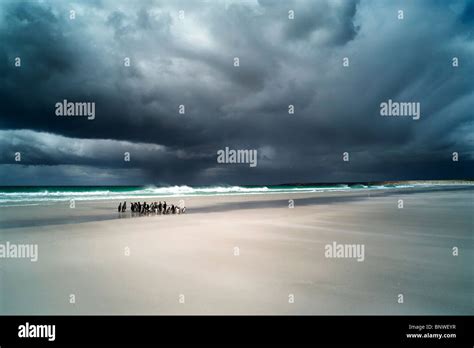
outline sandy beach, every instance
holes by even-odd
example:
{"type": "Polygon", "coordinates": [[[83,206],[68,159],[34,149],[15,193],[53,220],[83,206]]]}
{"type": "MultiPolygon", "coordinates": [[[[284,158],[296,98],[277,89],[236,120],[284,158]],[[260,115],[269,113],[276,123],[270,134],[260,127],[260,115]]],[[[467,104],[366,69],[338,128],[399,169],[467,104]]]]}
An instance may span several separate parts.
{"type": "MultiPolygon", "coordinates": [[[[120,214],[115,211],[119,201],[77,201],[74,210],[66,203],[26,207],[2,207],[0,226],[0,243],[38,244],[38,262],[25,259],[0,258],[0,314],[326,314],[436,314],[474,314],[474,278],[473,189],[469,187],[454,187],[444,189],[406,189],[371,191],[184,197],[187,213],[183,215],[130,217],[130,213],[120,214]],[[325,246],[334,242],[365,245],[364,261],[348,258],[329,258],[325,256],[325,246]],[[459,247],[459,256],[453,256],[453,247],[459,247]],[[401,198],[404,206],[401,210],[397,205],[401,198]],[[403,294],[403,303],[398,303],[399,294],[403,294]],[[294,200],[294,208],[289,208],[289,200],[294,200]],[[76,303],[70,303],[71,293],[76,303]]],[[[168,197],[167,202],[177,203],[180,197],[168,197]]]]}

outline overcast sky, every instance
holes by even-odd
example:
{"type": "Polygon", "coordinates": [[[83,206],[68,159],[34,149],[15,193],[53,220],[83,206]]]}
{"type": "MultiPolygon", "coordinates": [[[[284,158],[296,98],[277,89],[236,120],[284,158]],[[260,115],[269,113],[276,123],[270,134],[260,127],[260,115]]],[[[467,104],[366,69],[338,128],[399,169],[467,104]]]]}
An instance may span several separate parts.
{"type": "Polygon", "coordinates": [[[272,184],[298,182],[330,182],[472,178],[474,167],[474,1],[348,1],[344,0],[312,1],[74,1],[7,1],[0,1],[0,185],[165,185],[272,184]],[[380,116],[380,103],[390,99],[401,102],[420,102],[421,118],[380,116]],[[258,166],[217,163],[217,151],[225,148],[258,150],[258,166]],[[95,102],[95,119],[55,116],[55,104],[64,100],[75,102],[95,102]],[[452,162],[452,152],[459,152],[459,162],[452,162]],[[287,114],[290,103],[296,109],[293,115],[287,114]],[[185,115],[178,113],[179,105],[185,105],[185,115]],[[130,152],[130,162],[124,161],[124,152],[130,152]],[[343,152],[349,152],[349,162],[343,161],[343,152]],[[239,57],[240,67],[234,67],[234,57],[239,57]],[[458,58],[459,66],[453,68],[453,56],[458,58]],[[349,58],[349,66],[343,67],[343,57],[349,58]],[[21,58],[21,66],[15,66],[16,57],[21,58]],[[130,67],[123,64],[126,57],[130,58],[130,67]],[[16,152],[21,153],[21,161],[15,161],[16,152]],[[288,19],[290,10],[294,10],[294,19],[288,19]]]}

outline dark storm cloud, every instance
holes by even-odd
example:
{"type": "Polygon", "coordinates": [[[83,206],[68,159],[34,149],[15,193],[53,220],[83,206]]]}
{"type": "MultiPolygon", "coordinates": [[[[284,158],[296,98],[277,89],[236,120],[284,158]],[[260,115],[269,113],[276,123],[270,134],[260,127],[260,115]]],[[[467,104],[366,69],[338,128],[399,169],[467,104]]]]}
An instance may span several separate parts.
{"type": "Polygon", "coordinates": [[[195,184],[234,183],[239,184],[308,181],[354,181],[472,177],[473,157],[473,68],[472,1],[452,4],[435,1],[401,2],[355,1],[222,1],[202,2],[192,1],[82,2],[70,6],[62,2],[5,2],[0,5],[0,116],[1,142],[0,170],[5,184],[29,181],[25,171],[41,178],[52,178],[50,167],[57,168],[56,183],[87,183],[80,180],[81,167],[99,177],[100,183],[180,183],[195,184]],[[217,165],[216,151],[225,147],[259,149],[258,167],[217,165]],[[380,117],[379,104],[387,99],[421,102],[421,120],[380,117]],[[63,100],[96,102],[96,119],[55,117],[54,104],[63,100]],[[15,167],[13,153],[22,151],[24,163],[15,167]],[[453,151],[460,152],[461,162],[455,164],[449,159],[453,151]],[[341,162],[344,151],[351,153],[351,163],[341,162]],[[123,155],[128,150],[132,155],[132,162],[124,164],[123,155]],[[459,56],[460,66],[452,69],[451,58],[459,56]],[[14,68],[14,57],[21,57],[22,68],[14,68]],[[186,115],[177,115],[180,103],[186,106],[186,115]],[[350,57],[350,67],[342,67],[342,57],[350,57]],[[397,20],[398,9],[404,9],[405,20],[397,20]],[[288,104],[295,105],[295,115],[288,115],[288,104]],[[70,9],[76,10],[76,20],[69,20],[70,9]],[[234,57],[240,58],[240,68],[233,67],[234,57]],[[288,20],[288,10],[294,10],[295,20],[288,20]],[[124,67],[124,57],[130,57],[131,67],[124,67]],[[22,179],[16,180],[15,172],[23,172],[22,179]],[[184,10],[184,21],[179,18],[179,10],[184,10]]]}
{"type": "MultiPolygon", "coordinates": [[[[323,32],[325,36],[324,42],[330,44],[339,45],[344,44],[351,40],[356,36],[358,28],[354,23],[354,18],[358,1],[336,2],[324,1],[300,2],[296,1],[292,3],[277,3],[281,10],[289,8],[294,11],[297,20],[293,22],[287,22],[285,32],[288,40],[302,40],[307,41],[311,39],[311,35],[319,32],[323,32]]],[[[270,6],[274,6],[275,2],[263,2],[270,6]]]]}

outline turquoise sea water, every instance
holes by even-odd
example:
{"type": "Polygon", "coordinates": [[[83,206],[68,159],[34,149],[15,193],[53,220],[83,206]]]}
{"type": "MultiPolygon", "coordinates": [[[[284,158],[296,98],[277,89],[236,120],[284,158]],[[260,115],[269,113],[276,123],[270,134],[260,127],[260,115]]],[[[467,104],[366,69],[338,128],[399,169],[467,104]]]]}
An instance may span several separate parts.
{"type": "Polygon", "coordinates": [[[89,187],[85,186],[39,187],[0,187],[0,205],[35,205],[44,204],[50,202],[67,201],[72,199],[77,200],[92,200],[125,199],[153,197],[186,196],[221,195],[254,194],[292,193],[339,191],[366,190],[389,189],[420,187],[431,187],[436,185],[430,184],[418,184],[343,184],[282,186],[205,186],[201,187],[179,186],[158,187],[152,186],[141,187],[139,186],[97,186],[89,187]]]}

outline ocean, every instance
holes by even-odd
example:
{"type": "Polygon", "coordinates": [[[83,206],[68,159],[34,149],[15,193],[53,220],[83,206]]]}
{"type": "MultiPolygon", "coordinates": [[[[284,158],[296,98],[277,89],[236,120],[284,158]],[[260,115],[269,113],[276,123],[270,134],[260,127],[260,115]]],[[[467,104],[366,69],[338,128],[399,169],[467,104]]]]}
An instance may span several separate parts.
{"type": "Polygon", "coordinates": [[[316,192],[339,191],[395,189],[405,188],[443,186],[448,184],[421,182],[407,182],[405,183],[363,184],[334,184],[300,185],[258,186],[202,186],[198,187],[184,186],[169,186],[165,187],[147,186],[143,187],[139,186],[57,186],[0,187],[0,206],[14,206],[45,205],[56,202],[75,200],[79,201],[140,199],[150,197],[170,197],[177,196],[181,197],[194,196],[270,194],[277,193],[303,193],[307,192],[312,193],[316,192]]]}

